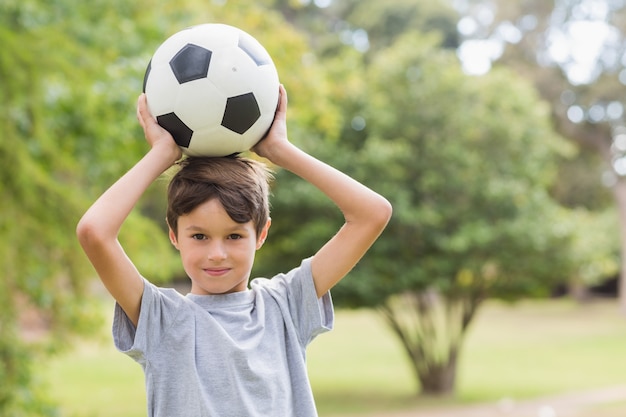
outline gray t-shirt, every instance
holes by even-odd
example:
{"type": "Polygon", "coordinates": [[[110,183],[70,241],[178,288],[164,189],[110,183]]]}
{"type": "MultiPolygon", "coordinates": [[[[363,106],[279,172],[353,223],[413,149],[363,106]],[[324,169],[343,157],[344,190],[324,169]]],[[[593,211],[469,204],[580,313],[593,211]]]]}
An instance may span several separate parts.
{"type": "Polygon", "coordinates": [[[319,334],[332,329],[334,316],[330,294],[317,298],[310,267],[310,259],[305,259],[300,266],[285,274],[280,274],[271,279],[258,278],[251,281],[249,290],[222,295],[182,295],[175,290],[158,288],[145,280],[138,325],[136,329],[120,307],[116,304],[113,327],[113,334],[116,347],[139,363],[144,368],[149,417],[245,417],[249,416],[300,417],[318,416],[307,374],[305,358],[305,347],[319,334]]]}

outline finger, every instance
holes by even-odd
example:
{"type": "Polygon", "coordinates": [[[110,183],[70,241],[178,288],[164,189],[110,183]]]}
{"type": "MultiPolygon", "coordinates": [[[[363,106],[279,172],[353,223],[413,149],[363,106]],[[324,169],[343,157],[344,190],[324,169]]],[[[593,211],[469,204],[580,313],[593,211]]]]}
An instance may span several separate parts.
{"type": "Polygon", "coordinates": [[[153,124],[157,124],[157,122],[148,109],[147,98],[144,92],[138,98],[137,112],[142,126],[149,126],[153,124]]]}
{"type": "Polygon", "coordinates": [[[288,100],[287,93],[285,88],[283,84],[279,84],[279,101],[278,110],[282,112],[286,112],[288,100]]]}
{"type": "Polygon", "coordinates": [[[140,124],[144,129],[146,125],[146,124],[144,120],[145,115],[146,101],[145,95],[143,92],[138,98],[137,103],[136,116],[140,124]]]}

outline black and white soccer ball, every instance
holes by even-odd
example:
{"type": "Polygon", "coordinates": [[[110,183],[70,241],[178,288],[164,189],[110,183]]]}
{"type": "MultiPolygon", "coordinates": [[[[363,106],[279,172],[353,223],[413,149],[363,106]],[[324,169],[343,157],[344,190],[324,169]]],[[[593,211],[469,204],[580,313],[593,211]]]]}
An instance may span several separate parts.
{"type": "Polygon", "coordinates": [[[152,57],[145,74],[143,89],[146,95],[149,110],[160,125],[170,132],[185,154],[196,156],[224,156],[249,150],[266,134],[274,118],[279,96],[279,81],[276,68],[268,52],[255,38],[238,28],[223,24],[203,24],[185,29],[171,36],[160,45],[152,57]]]}

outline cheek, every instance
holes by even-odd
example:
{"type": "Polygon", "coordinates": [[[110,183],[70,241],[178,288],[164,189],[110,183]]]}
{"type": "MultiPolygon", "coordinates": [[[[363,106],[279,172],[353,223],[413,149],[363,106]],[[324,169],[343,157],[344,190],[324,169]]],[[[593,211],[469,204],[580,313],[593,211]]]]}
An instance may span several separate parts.
{"type": "Polygon", "coordinates": [[[179,243],[177,246],[183,263],[187,263],[191,262],[201,256],[203,254],[198,249],[187,245],[183,245],[179,243]]]}
{"type": "Polygon", "coordinates": [[[256,241],[249,241],[244,245],[239,245],[236,247],[234,247],[230,253],[231,256],[243,260],[245,259],[249,262],[254,259],[256,251],[256,241]]]}

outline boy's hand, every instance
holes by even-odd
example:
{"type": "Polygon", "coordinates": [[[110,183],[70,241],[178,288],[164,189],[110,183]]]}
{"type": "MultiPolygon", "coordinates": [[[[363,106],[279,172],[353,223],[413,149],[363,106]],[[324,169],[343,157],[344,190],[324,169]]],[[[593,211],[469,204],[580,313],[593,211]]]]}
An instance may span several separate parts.
{"type": "Polygon", "coordinates": [[[260,156],[266,158],[272,162],[280,165],[279,159],[280,151],[284,145],[289,145],[286,120],[287,106],[288,99],[286,91],[282,83],[279,87],[279,99],[277,108],[273,122],[266,136],[259,141],[251,150],[260,156]]]}
{"type": "Polygon", "coordinates": [[[148,110],[146,97],[145,93],[139,96],[137,106],[137,118],[144,131],[144,133],[146,140],[152,148],[163,146],[165,150],[171,152],[174,158],[172,163],[178,160],[182,157],[182,151],[176,143],[170,133],[159,125],[154,117],[152,116],[148,110]]]}

